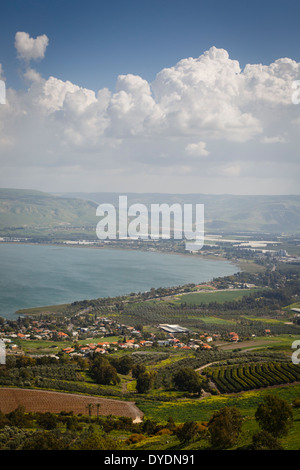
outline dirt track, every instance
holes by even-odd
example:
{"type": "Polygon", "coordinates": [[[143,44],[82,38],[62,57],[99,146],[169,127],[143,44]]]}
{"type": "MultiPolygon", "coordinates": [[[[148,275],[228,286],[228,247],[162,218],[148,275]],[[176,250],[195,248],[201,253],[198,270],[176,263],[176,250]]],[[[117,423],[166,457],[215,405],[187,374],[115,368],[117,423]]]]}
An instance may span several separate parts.
{"type": "Polygon", "coordinates": [[[102,398],[91,396],[71,394],[40,390],[35,390],[11,388],[0,388],[0,410],[4,413],[8,413],[20,406],[24,406],[26,412],[50,412],[57,413],[64,411],[87,415],[89,414],[89,405],[92,404],[91,411],[91,415],[97,415],[97,404],[100,404],[99,415],[109,415],[130,417],[135,422],[142,420],[143,414],[136,405],[132,402],[102,398]]]}

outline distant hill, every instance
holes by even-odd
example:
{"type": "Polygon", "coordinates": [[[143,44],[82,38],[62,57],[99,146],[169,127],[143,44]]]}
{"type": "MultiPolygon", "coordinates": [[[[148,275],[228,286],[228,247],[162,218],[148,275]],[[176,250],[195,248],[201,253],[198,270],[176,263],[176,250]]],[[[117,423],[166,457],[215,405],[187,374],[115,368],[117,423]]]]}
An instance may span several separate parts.
{"type": "MultiPolygon", "coordinates": [[[[150,211],[150,203],[165,203],[170,204],[174,203],[187,204],[204,204],[205,210],[205,230],[213,232],[252,232],[275,233],[300,233],[300,196],[293,195],[281,196],[264,196],[215,195],[199,194],[170,194],[146,193],[142,194],[132,193],[125,193],[128,198],[128,205],[135,203],[141,203],[146,205],[150,211]]],[[[83,198],[98,203],[113,203],[117,208],[118,204],[119,193],[68,193],[63,196],[83,198]]]]}
{"type": "MultiPolygon", "coordinates": [[[[204,204],[205,210],[205,230],[214,233],[221,232],[225,233],[240,232],[285,233],[300,233],[300,196],[238,196],[234,195],[172,194],[146,194],[127,193],[128,205],[135,203],[145,204],[150,209],[150,203],[157,203],[204,204]]],[[[14,189],[0,189],[0,232],[8,228],[21,227],[32,228],[44,228],[58,226],[88,226],[95,227],[99,219],[96,215],[96,209],[99,203],[110,203],[118,207],[119,193],[73,193],[51,194],[38,191],[14,189]]]]}
{"type": "Polygon", "coordinates": [[[82,225],[95,224],[95,213],[97,204],[83,199],[60,197],[50,194],[38,191],[14,189],[0,189],[0,229],[25,226],[30,227],[51,227],[59,225],[71,225],[78,226],[82,225]]]}

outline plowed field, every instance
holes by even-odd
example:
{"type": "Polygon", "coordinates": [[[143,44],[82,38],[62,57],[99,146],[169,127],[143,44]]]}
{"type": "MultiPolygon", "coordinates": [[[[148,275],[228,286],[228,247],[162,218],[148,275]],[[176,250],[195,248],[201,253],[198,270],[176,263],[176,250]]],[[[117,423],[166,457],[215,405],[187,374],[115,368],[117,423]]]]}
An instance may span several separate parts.
{"type": "Polygon", "coordinates": [[[0,410],[4,413],[8,413],[16,409],[19,405],[24,406],[26,412],[49,412],[58,413],[62,411],[72,412],[75,414],[80,414],[89,415],[89,407],[93,416],[97,415],[97,404],[100,404],[99,411],[99,415],[109,415],[130,417],[133,421],[137,422],[143,417],[143,413],[137,407],[133,402],[129,402],[83,395],[69,394],[57,392],[38,390],[7,388],[0,388],[0,410]]]}

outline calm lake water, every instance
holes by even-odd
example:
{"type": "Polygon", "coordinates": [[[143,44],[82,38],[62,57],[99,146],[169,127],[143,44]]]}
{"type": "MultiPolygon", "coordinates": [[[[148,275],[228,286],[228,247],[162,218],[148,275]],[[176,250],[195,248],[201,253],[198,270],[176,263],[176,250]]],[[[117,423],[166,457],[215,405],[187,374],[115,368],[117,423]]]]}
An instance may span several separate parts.
{"type": "Polygon", "coordinates": [[[210,260],[197,257],[128,250],[84,248],[18,244],[9,244],[1,243],[0,248],[0,258],[1,262],[0,277],[0,316],[7,318],[17,318],[14,314],[18,309],[74,302],[72,301],[120,295],[129,293],[146,291],[152,288],[177,286],[188,283],[198,283],[211,280],[215,277],[229,275],[239,271],[236,266],[226,261],[210,260]]]}

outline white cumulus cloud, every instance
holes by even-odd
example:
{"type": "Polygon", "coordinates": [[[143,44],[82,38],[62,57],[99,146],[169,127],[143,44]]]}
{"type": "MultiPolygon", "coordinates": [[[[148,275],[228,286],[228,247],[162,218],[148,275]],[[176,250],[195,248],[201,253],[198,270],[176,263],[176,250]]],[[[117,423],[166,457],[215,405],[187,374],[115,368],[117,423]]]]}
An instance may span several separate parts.
{"type": "Polygon", "coordinates": [[[197,157],[201,157],[209,155],[209,151],[206,148],[206,143],[202,141],[201,141],[197,143],[191,143],[187,145],[185,149],[186,153],[186,154],[197,157]]]}
{"type": "MultiPolygon", "coordinates": [[[[297,174],[295,170],[300,142],[299,129],[299,108],[292,103],[293,82],[300,76],[300,64],[288,58],[279,59],[270,65],[248,64],[242,70],[238,61],[231,58],[226,50],[212,47],[196,58],[189,57],[159,72],[152,83],[135,74],[119,75],[114,92],[105,88],[95,91],[78,86],[70,80],[64,81],[52,76],[45,78],[29,65],[30,60],[44,57],[48,42],[47,36],[43,35],[33,39],[27,33],[17,32],[16,47],[20,58],[28,61],[24,76],[27,86],[24,90],[7,89],[6,105],[0,107],[0,142],[2,177],[20,180],[23,171],[25,175],[44,175],[47,167],[50,186],[54,176],[70,167],[73,179],[94,179],[99,172],[110,190],[109,181],[129,181],[132,187],[147,175],[147,187],[141,186],[143,190],[161,190],[158,181],[169,191],[177,190],[179,177],[195,179],[192,187],[189,179],[181,185],[185,191],[198,190],[200,177],[204,181],[222,177],[230,192],[233,187],[229,182],[248,177],[248,181],[255,177],[267,187],[266,179],[271,178],[276,189],[282,174],[281,163],[285,162],[286,188],[290,169],[290,187],[296,187],[297,174]],[[262,175],[260,170],[266,161],[269,170],[262,175]]],[[[215,186],[207,183],[210,190],[221,188],[220,181],[215,180],[215,186]]],[[[254,186],[249,184],[249,194],[254,186]]]]}
{"type": "Polygon", "coordinates": [[[38,36],[35,38],[30,37],[28,33],[18,31],[15,36],[15,46],[19,57],[27,61],[41,59],[45,57],[45,52],[49,42],[48,38],[45,34],[38,36]]]}

